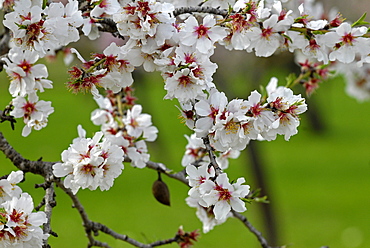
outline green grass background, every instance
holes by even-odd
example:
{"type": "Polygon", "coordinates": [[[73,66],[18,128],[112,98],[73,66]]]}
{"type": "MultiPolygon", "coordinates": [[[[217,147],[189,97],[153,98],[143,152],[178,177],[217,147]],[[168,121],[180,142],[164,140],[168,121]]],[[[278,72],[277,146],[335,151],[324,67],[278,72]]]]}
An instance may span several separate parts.
{"type": "MultiPolygon", "coordinates": [[[[369,143],[370,129],[370,102],[359,103],[345,94],[343,79],[337,78],[321,85],[319,91],[311,97],[319,107],[317,111],[326,127],[320,134],[313,130],[306,114],[302,115],[302,123],[297,134],[288,143],[281,137],[272,142],[260,142],[261,158],[264,163],[272,204],[277,221],[279,244],[299,248],[315,248],[326,245],[335,248],[370,248],[370,219],[369,215],[370,199],[370,147],[369,143]]],[[[111,190],[105,192],[80,190],[78,195],[91,219],[103,223],[114,230],[143,242],[148,242],[173,237],[181,224],[188,231],[201,228],[201,224],[195,215],[195,209],[189,208],[184,201],[188,188],[175,180],[163,177],[171,192],[171,207],[159,204],[151,194],[151,185],[156,179],[156,172],[148,169],[134,169],[127,163],[122,174],[117,180],[111,190]]],[[[82,124],[90,137],[99,129],[89,121],[91,111],[97,107],[89,94],[74,95],[66,90],[65,83],[68,78],[63,64],[59,61],[49,66],[50,79],[54,82],[54,88],[39,95],[41,100],[52,100],[55,111],[50,117],[48,126],[40,131],[34,131],[26,138],[21,137],[22,123],[19,119],[14,132],[8,123],[0,123],[0,129],[13,147],[29,160],[59,161],[61,153],[77,135],[77,125],[82,124]]],[[[154,123],[159,129],[158,141],[150,145],[151,160],[161,162],[176,171],[183,169],[180,164],[186,142],[183,135],[191,133],[179,120],[175,101],[163,100],[164,93],[162,80],[157,73],[135,74],[135,88],[144,112],[152,114],[154,123]]],[[[279,57],[272,62],[262,59],[249,62],[221,63],[225,56],[234,61],[234,54],[224,53],[214,57],[221,64],[214,82],[234,97],[246,98],[258,83],[266,85],[271,75],[277,75],[282,83],[288,72],[285,65],[279,57]]],[[[60,237],[50,237],[51,247],[86,247],[87,242],[78,212],[71,207],[71,200],[58,188],[56,194],[57,206],[53,209],[52,228],[60,237]]],[[[201,236],[195,247],[260,247],[256,239],[237,219],[229,219],[226,223],[201,236]]],[[[228,171],[230,179],[244,176],[253,189],[256,183],[250,168],[248,154],[244,151],[239,159],[232,162],[228,171]]],[[[39,203],[43,194],[43,189],[34,189],[34,184],[43,182],[41,176],[27,175],[26,181],[19,186],[33,195],[35,204],[39,203]]],[[[257,228],[263,231],[260,205],[248,205],[248,211],[244,213],[257,228]]],[[[0,85],[0,109],[12,100],[7,90],[9,82],[2,71],[0,85]]],[[[5,175],[16,168],[0,153],[0,175],[5,175]]],[[[132,247],[127,244],[102,234],[97,238],[108,243],[113,247],[132,247]]],[[[178,247],[174,244],[165,247],[178,247]]]]}

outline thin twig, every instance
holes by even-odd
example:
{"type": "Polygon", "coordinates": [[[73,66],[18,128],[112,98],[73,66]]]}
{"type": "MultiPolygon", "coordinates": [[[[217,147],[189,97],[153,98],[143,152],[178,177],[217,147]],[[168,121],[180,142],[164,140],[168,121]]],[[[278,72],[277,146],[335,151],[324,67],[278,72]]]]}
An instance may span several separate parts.
{"type": "Polygon", "coordinates": [[[263,248],[274,248],[270,246],[269,247],[267,240],[263,237],[262,233],[255,228],[248,220],[245,216],[239,213],[232,210],[233,215],[243,223],[249,230],[251,232],[256,236],[259,242],[263,248]]]}
{"type": "Polygon", "coordinates": [[[203,142],[209,155],[210,161],[212,166],[214,167],[215,171],[215,177],[222,173],[222,169],[219,166],[216,160],[216,156],[215,156],[213,147],[210,145],[210,141],[208,135],[204,137],[203,138],[203,142]]]}
{"type": "Polygon", "coordinates": [[[175,9],[174,13],[173,11],[174,16],[178,16],[182,14],[190,14],[195,12],[198,13],[207,13],[216,15],[220,15],[224,17],[227,17],[229,14],[228,10],[215,8],[209,7],[194,6],[190,6],[188,7],[183,7],[175,9]]]}
{"type": "MultiPolygon", "coordinates": [[[[169,177],[177,180],[189,186],[189,183],[185,175],[185,170],[179,171],[181,172],[174,173],[163,164],[150,161],[149,160],[146,164],[146,167],[151,169],[159,171],[169,177]]],[[[129,162],[125,160],[127,159],[124,160],[127,162],[129,162]]]]}

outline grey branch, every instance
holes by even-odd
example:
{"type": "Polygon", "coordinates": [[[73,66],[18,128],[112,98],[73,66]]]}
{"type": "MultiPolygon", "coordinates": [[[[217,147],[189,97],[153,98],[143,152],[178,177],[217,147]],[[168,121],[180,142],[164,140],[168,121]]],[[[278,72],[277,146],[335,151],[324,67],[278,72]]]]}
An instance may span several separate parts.
{"type": "Polygon", "coordinates": [[[192,6],[190,7],[183,7],[175,9],[174,13],[174,16],[178,16],[182,14],[188,14],[196,12],[197,13],[207,13],[216,15],[220,15],[224,17],[224,18],[228,16],[229,14],[228,10],[215,8],[210,7],[192,6]]]}
{"type": "Polygon", "coordinates": [[[217,177],[222,171],[218,164],[216,160],[216,156],[215,156],[213,147],[210,144],[209,138],[208,135],[207,136],[202,138],[203,140],[203,142],[209,155],[210,161],[211,161],[211,165],[214,167],[215,171],[215,176],[217,177]]]}
{"type": "MultiPolygon", "coordinates": [[[[249,230],[251,232],[256,236],[258,240],[262,247],[263,248],[275,248],[270,246],[269,247],[267,240],[263,237],[262,233],[255,228],[248,220],[245,216],[239,213],[232,210],[232,212],[235,218],[239,219],[249,230]]],[[[276,248],[278,248],[277,246],[276,248]]]]}

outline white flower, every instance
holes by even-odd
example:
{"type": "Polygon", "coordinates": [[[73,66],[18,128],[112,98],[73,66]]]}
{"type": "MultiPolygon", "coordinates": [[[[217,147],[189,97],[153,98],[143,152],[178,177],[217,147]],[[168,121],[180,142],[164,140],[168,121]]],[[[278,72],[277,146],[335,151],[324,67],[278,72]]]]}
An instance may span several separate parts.
{"type": "MultiPolygon", "coordinates": [[[[133,83],[132,72],[134,70],[134,66],[127,60],[126,55],[122,52],[121,48],[116,45],[117,44],[113,42],[103,51],[105,60],[104,65],[105,69],[107,69],[107,72],[101,80],[101,84],[105,89],[109,89],[113,91],[113,93],[117,93],[124,88],[129,86],[133,83]]],[[[103,55],[100,56],[103,57],[103,55]]]]}
{"type": "Polygon", "coordinates": [[[66,176],[64,183],[65,187],[70,188],[75,195],[80,188],[94,190],[98,187],[102,190],[108,190],[113,184],[114,179],[120,175],[123,168],[124,152],[120,147],[106,139],[101,140],[103,136],[103,132],[97,132],[93,138],[85,138],[86,132],[81,126],[78,126],[79,137],[74,139],[73,142],[68,149],[62,152],[62,163],[57,163],[53,165],[53,174],[57,177],[62,177],[66,176]]]}
{"type": "Polygon", "coordinates": [[[257,139],[257,135],[261,132],[267,130],[275,120],[276,119],[272,111],[261,104],[261,94],[254,90],[248,98],[248,100],[245,104],[249,107],[248,114],[252,117],[251,122],[253,122],[253,128],[258,132],[252,133],[251,131],[250,135],[250,139],[257,139]]]}
{"type": "Polygon", "coordinates": [[[139,138],[141,137],[148,141],[153,141],[157,138],[157,134],[158,130],[155,126],[152,126],[151,117],[149,114],[142,114],[142,106],[140,105],[134,105],[131,109],[127,111],[127,115],[123,119],[123,121],[126,126],[127,131],[129,135],[135,137],[135,138],[139,138]]]}
{"type": "Polygon", "coordinates": [[[140,140],[136,142],[134,147],[128,147],[126,152],[127,152],[128,157],[131,159],[131,166],[139,168],[143,168],[146,167],[146,164],[149,160],[150,156],[148,153],[147,146],[144,140],[140,140]]]}
{"type": "Polygon", "coordinates": [[[0,204],[4,203],[3,202],[11,200],[14,197],[19,198],[22,192],[21,188],[16,185],[18,183],[22,180],[23,180],[23,171],[15,171],[17,172],[12,171],[8,176],[6,179],[1,179],[0,182],[0,204]]]}
{"type": "Polygon", "coordinates": [[[272,55],[284,42],[284,38],[278,32],[286,31],[289,26],[289,20],[287,25],[284,21],[279,21],[279,16],[275,14],[269,18],[262,23],[262,28],[256,27],[252,27],[248,32],[248,36],[250,39],[251,43],[247,50],[248,51],[252,51],[254,48],[256,56],[268,57],[272,55]]]}
{"type": "Polygon", "coordinates": [[[17,118],[23,118],[25,125],[22,132],[22,136],[28,136],[30,133],[32,128],[36,130],[39,130],[47,125],[47,119],[50,114],[54,112],[54,108],[51,106],[51,102],[47,102],[42,100],[38,101],[38,97],[34,94],[31,95],[30,94],[27,101],[24,97],[19,96],[13,99],[12,103],[14,107],[10,114],[17,118]]]}
{"type": "MultiPolygon", "coordinates": [[[[244,198],[248,195],[249,191],[249,185],[240,185],[245,182],[244,178],[239,178],[236,183],[230,184],[226,173],[222,173],[216,178],[215,182],[210,180],[206,180],[199,188],[200,193],[202,194],[201,198],[205,203],[204,207],[209,207],[214,205],[213,211],[215,215],[215,219],[220,220],[226,218],[229,213],[232,209],[237,212],[242,212],[246,211],[245,203],[239,198],[244,198]]],[[[199,203],[202,204],[202,202],[199,203]]]]}
{"type": "Polygon", "coordinates": [[[3,22],[6,27],[10,29],[13,33],[14,44],[26,50],[33,50],[37,51],[40,57],[44,57],[49,50],[53,51],[59,46],[59,42],[53,34],[55,30],[51,27],[48,27],[43,19],[43,10],[41,7],[41,1],[36,1],[20,0],[15,2],[14,11],[9,13],[4,16],[4,20],[3,22]]]}
{"type": "Polygon", "coordinates": [[[80,38],[79,31],[76,29],[83,24],[82,12],[78,8],[78,1],[74,0],[69,0],[65,7],[62,3],[53,3],[48,6],[50,7],[45,10],[47,17],[45,23],[45,25],[53,29],[53,34],[59,42],[59,45],[65,46],[72,42],[77,42],[80,38]]]}
{"type": "Polygon", "coordinates": [[[251,118],[246,115],[248,109],[245,103],[245,100],[238,99],[234,99],[229,102],[227,107],[225,111],[217,115],[214,127],[211,131],[210,141],[216,150],[224,152],[231,148],[237,150],[243,150],[246,146],[250,139],[245,130],[244,126],[249,123],[251,118]]]}
{"type": "Polygon", "coordinates": [[[201,97],[205,95],[203,91],[206,87],[203,80],[199,80],[192,72],[188,67],[184,69],[176,72],[173,76],[166,79],[165,86],[164,88],[167,90],[166,99],[170,99],[177,98],[180,102],[184,102],[201,97]]]}
{"type": "Polygon", "coordinates": [[[163,45],[166,38],[169,39],[175,30],[174,26],[175,20],[171,13],[173,12],[174,6],[169,3],[163,3],[152,0],[142,1],[130,2],[123,5],[122,11],[119,12],[113,15],[113,19],[117,24],[117,29],[122,36],[127,36],[131,39],[139,42],[143,45],[147,43],[147,39],[154,39],[158,46],[163,45]]]}
{"type": "Polygon", "coordinates": [[[197,138],[195,134],[192,134],[190,137],[186,135],[185,136],[188,141],[188,143],[186,146],[185,154],[184,155],[181,163],[184,167],[197,161],[200,160],[206,159],[205,157],[207,152],[203,143],[203,141],[201,138],[197,138]]]}
{"type": "MultiPolygon", "coordinates": [[[[189,181],[189,186],[192,188],[188,191],[188,195],[194,198],[198,198],[201,202],[201,199],[202,201],[201,194],[199,191],[199,187],[205,182],[216,175],[215,174],[213,167],[209,167],[209,163],[205,163],[196,168],[196,166],[189,164],[186,168],[187,178],[189,181]]],[[[207,203],[203,203],[204,206],[207,203]]]]}
{"type": "Polygon", "coordinates": [[[42,64],[34,64],[40,58],[37,52],[29,50],[25,50],[15,47],[10,50],[8,54],[8,58],[3,59],[6,64],[4,67],[7,73],[11,77],[11,82],[9,87],[9,91],[12,96],[15,97],[19,95],[23,97],[36,92],[36,90],[40,90],[41,92],[46,88],[52,88],[51,81],[40,81],[49,76],[48,74],[46,66],[42,64]]]}
{"type": "Polygon", "coordinates": [[[10,200],[5,202],[0,205],[0,216],[1,220],[0,231],[0,247],[42,247],[43,240],[47,238],[49,234],[44,234],[40,227],[42,224],[47,222],[46,214],[41,211],[34,213],[32,213],[34,206],[32,198],[28,193],[22,193],[19,198],[14,197],[10,200]]]}
{"type": "Polygon", "coordinates": [[[184,27],[180,33],[181,38],[180,42],[187,46],[195,46],[198,51],[205,54],[212,54],[214,47],[214,43],[221,40],[226,36],[226,32],[225,28],[216,25],[216,21],[213,15],[207,15],[203,20],[203,24],[199,24],[195,17],[191,15],[184,23],[184,27]]]}
{"type": "Polygon", "coordinates": [[[196,114],[201,117],[195,122],[196,126],[195,130],[198,137],[202,137],[212,130],[212,128],[216,121],[216,116],[223,113],[228,103],[227,97],[224,92],[219,92],[214,88],[210,93],[208,100],[201,100],[195,104],[194,109],[195,107],[196,114]]]}
{"type": "Polygon", "coordinates": [[[362,27],[352,28],[349,23],[343,22],[339,27],[335,28],[335,32],[330,32],[325,35],[325,41],[327,42],[327,46],[331,47],[335,46],[335,48],[329,55],[329,60],[333,61],[337,60],[344,63],[350,63],[354,61],[357,54],[363,57],[367,56],[370,52],[370,41],[368,38],[360,37],[367,33],[367,27],[362,27]]]}
{"type": "Polygon", "coordinates": [[[300,124],[299,115],[303,113],[307,110],[307,106],[305,102],[305,99],[300,96],[302,95],[294,95],[292,90],[288,88],[280,86],[281,87],[277,87],[277,78],[272,78],[269,84],[266,89],[268,93],[267,104],[269,108],[273,109],[275,116],[275,121],[271,124],[271,128],[265,132],[260,133],[265,139],[270,140],[275,139],[277,134],[284,135],[285,140],[289,140],[290,137],[298,132],[297,128],[300,124]]]}

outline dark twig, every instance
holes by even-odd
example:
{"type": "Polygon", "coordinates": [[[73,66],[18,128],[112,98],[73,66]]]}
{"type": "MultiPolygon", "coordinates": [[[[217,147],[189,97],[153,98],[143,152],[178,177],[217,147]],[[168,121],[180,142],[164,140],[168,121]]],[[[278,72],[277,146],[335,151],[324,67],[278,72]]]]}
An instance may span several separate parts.
{"type": "Polygon", "coordinates": [[[10,110],[11,112],[12,107],[13,106],[9,105],[3,110],[5,111],[1,111],[0,109],[0,123],[4,122],[5,121],[9,121],[11,125],[12,130],[14,130],[14,125],[16,122],[15,118],[13,117],[15,116],[10,115],[10,110]]]}
{"type": "Polygon", "coordinates": [[[98,18],[100,19],[96,19],[96,23],[102,24],[101,25],[101,27],[99,27],[99,31],[105,32],[109,32],[110,33],[114,36],[120,38],[124,40],[124,37],[120,35],[117,29],[116,23],[111,19],[109,18],[98,18]]]}
{"type": "MultiPolygon", "coordinates": [[[[56,233],[52,231],[51,224],[52,209],[56,206],[55,196],[54,185],[53,183],[48,183],[48,187],[45,189],[44,204],[45,202],[44,211],[45,212],[47,219],[47,224],[46,222],[43,226],[43,229],[44,233],[52,234],[53,236],[57,236],[57,234],[56,233]]],[[[44,245],[48,243],[48,242],[46,239],[44,242],[44,245]]],[[[52,178],[48,179],[46,180],[52,180],[52,178]]],[[[49,182],[51,181],[46,181],[49,182]]]]}
{"type": "Polygon", "coordinates": [[[228,11],[224,9],[220,9],[209,7],[194,6],[192,7],[188,6],[190,7],[183,7],[175,9],[174,13],[173,11],[174,16],[178,16],[182,14],[190,14],[195,12],[198,13],[207,13],[216,15],[220,15],[224,17],[224,18],[228,16],[229,14],[229,12],[228,11]]]}
{"type": "MultiPolygon", "coordinates": [[[[181,172],[174,173],[163,164],[161,163],[157,163],[150,161],[149,160],[146,164],[146,167],[152,169],[156,170],[164,174],[169,177],[177,180],[187,185],[189,185],[185,175],[185,170],[179,171],[181,172]]],[[[125,160],[127,163],[126,159],[125,160]]]]}
{"type": "Polygon", "coordinates": [[[210,144],[209,138],[208,135],[207,136],[202,138],[207,151],[208,151],[209,156],[211,163],[215,170],[215,177],[217,177],[222,171],[217,162],[216,161],[216,156],[215,156],[213,147],[210,144]]]}
{"type": "Polygon", "coordinates": [[[256,236],[259,242],[263,248],[274,248],[270,246],[269,247],[267,240],[263,237],[262,233],[255,228],[248,220],[245,216],[239,213],[232,210],[233,215],[243,223],[249,230],[251,232],[256,236]]]}

